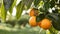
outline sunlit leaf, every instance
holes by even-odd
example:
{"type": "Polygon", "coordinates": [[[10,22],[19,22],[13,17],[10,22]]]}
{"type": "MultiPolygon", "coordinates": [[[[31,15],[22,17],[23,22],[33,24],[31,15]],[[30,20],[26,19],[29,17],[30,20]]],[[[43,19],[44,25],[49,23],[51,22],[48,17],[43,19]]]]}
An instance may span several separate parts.
{"type": "Polygon", "coordinates": [[[46,30],[45,30],[41,28],[39,32],[39,34],[46,34],[46,30]]]}
{"type": "Polygon", "coordinates": [[[38,4],[38,9],[42,8],[44,6],[44,2],[43,1],[39,1],[41,2],[38,4]]]}
{"type": "Polygon", "coordinates": [[[19,19],[23,11],[24,7],[24,5],[22,1],[16,6],[16,18],[19,19]]]}
{"type": "Polygon", "coordinates": [[[6,20],[6,16],[7,12],[4,7],[3,3],[1,9],[1,17],[4,22],[6,20]]]}
{"type": "Polygon", "coordinates": [[[51,34],[57,34],[59,32],[57,30],[53,28],[53,25],[49,30],[51,34]]]}
{"type": "Polygon", "coordinates": [[[1,9],[2,1],[2,0],[0,0],[0,7],[1,9]]]}

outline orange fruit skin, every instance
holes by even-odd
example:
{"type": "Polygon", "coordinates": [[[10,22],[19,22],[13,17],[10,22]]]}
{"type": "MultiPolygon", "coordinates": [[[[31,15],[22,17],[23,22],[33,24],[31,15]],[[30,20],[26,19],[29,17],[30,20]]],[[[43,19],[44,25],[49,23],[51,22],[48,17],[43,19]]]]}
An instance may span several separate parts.
{"type": "Polygon", "coordinates": [[[29,21],[29,25],[32,27],[38,26],[37,25],[36,20],[36,16],[31,16],[33,17],[30,17],[29,21]]]}
{"type": "Polygon", "coordinates": [[[38,10],[34,8],[32,8],[29,13],[30,16],[37,16],[38,14],[38,10]]]}
{"type": "Polygon", "coordinates": [[[41,26],[41,21],[36,24],[40,27],[41,27],[40,24],[41,26]]]}
{"type": "Polygon", "coordinates": [[[30,16],[34,16],[34,9],[31,9],[29,14],[30,16]]]}
{"type": "Polygon", "coordinates": [[[47,28],[48,30],[51,26],[51,21],[50,20],[45,18],[46,19],[44,19],[40,22],[38,23],[40,23],[39,26],[40,27],[46,30],[47,28]]]}

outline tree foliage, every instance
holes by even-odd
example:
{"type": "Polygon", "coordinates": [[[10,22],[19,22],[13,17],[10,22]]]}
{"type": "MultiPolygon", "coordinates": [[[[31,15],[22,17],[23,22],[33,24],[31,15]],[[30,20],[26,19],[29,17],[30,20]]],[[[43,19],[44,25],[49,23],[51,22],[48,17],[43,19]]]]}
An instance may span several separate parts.
{"type": "Polygon", "coordinates": [[[45,18],[50,18],[48,19],[52,20],[53,24],[52,22],[52,26],[57,30],[60,30],[59,27],[60,29],[60,20],[59,22],[60,18],[60,0],[21,0],[17,6],[16,3],[17,0],[3,0],[1,3],[3,4],[0,4],[1,16],[0,16],[4,22],[5,21],[6,21],[7,12],[9,11],[10,15],[12,15],[12,11],[15,5],[16,9],[16,16],[15,16],[17,20],[19,20],[22,14],[23,10],[27,10],[31,8],[37,8],[39,10],[39,14],[40,15],[36,16],[37,17],[36,20],[38,22],[45,18]],[[51,11],[48,10],[51,9],[51,11]]]}

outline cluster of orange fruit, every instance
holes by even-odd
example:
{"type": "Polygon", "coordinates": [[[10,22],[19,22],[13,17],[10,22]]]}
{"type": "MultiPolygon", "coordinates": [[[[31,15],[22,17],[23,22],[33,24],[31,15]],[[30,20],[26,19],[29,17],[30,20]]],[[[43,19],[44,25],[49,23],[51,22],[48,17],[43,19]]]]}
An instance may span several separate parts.
{"type": "Polygon", "coordinates": [[[39,13],[37,9],[33,8],[32,8],[29,13],[30,17],[31,16],[29,20],[29,23],[31,27],[39,26],[40,27],[44,29],[49,29],[51,26],[51,21],[49,19],[45,18],[38,22],[36,22],[36,16],[38,16],[38,12],[39,13]]]}

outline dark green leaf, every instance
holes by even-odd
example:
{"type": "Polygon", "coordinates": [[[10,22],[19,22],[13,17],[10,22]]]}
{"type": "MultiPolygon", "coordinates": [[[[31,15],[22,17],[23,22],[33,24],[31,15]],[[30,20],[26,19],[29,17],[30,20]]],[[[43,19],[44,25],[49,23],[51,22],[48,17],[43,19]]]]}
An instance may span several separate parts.
{"type": "Polygon", "coordinates": [[[47,10],[51,7],[50,6],[49,2],[45,2],[43,7],[45,11],[49,11],[47,10]]]}
{"type": "Polygon", "coordinates": [[[24,6],[25,4],[25,9],[29,9],[33,1],[34,0],[23,0],[24,6]]]}
{"type": "Polygon", "coordinates": [[[52,10],[53,13],[58,13],[58,9],[54,9],[56,10],[52,10]]]}
{"type": "Polygon", "coordinates": [[[49,2],[51,0],[42,0],[45,2],[49,2]]]}
{"type": "Polygon", "coordinates": [[[42,0],[34,0],[34,4],[36,8],[37,6],[40,2],[42,0]]]}
{"type": "Polygon", "coordinates": [[[48,14],[47,17],[48,19],[52,20],[52,24],[55,29],[60,31],[60,14],[56,13],[51,13],[53,14],[48,14]]]}
{"type": "Polygon", "coordinates": [[[10,14],[12,14],[13,8],[16,4],[16,1],[18,0],[13,0],[15,1],[11,1],[13,2],[12,5],[11,5],[9,10],[10,14]]]}
{"type": "Polygon", "coordinates": [[[45,18],[45,15],[44,14],[40,14],[40,15],[36,17],[36,21],[38,22],[45,18]]]}
{"type": "Polygon", "coordinates": [[[53,8],[55,5],[55,0],[53,0],[48,3],[50,3],[50,7],[53,8]]]}
{"type": "Polygon", "coordinates": [[[41,8],[39,9],[40,11],[41,12],[45,15],[49,14],[49,11],[44,9],[45,8],[41,8]]]}
{"type": "Polygon", "coordinates": [[[9,10],[9,9],[13,3],[15,1],[13,0],[3,0],[3,5],[4,3],[5,10],[9,10]]]}

